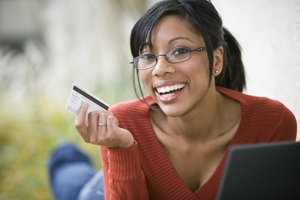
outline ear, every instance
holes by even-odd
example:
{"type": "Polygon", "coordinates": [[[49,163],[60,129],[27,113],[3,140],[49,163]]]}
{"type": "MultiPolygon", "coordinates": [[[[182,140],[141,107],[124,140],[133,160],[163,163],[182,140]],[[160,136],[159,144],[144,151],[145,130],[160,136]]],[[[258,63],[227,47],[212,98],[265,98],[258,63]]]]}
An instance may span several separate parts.
{"type": "Polygon", "coordinates": [[[223,54],[224,50],[222,46],[220,46],[215,49],[213,55],[214,53],[214,58],[212,74],[214,76],[218,76],[221,72],[223,68],[223,54]]]}

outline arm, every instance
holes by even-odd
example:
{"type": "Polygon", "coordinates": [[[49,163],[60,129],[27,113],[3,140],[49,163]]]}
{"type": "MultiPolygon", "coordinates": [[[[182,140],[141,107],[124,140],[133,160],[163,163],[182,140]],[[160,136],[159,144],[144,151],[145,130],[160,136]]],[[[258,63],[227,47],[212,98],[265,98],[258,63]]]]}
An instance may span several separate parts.
{"type": "Polygon", "coordinates": [[[140,165],[138,154],[137,142],[134,142],[133,135],[127,130],[119,127],[118,120],[114,117],[112,113],[104,111],[97,111],[89,113],[88,125],[85,124],[85,116],[88,108],[88,104],[83,104],[78,111],[75,121],[75,127],[85,142],[91,143],[100,146],[104,179],[105,199],[126,199],[148,199],[148,195],[145,178],[140,165]]]}
{"type": "Polygon", "coordinates": [[[102,165],[104,177],[105,199],[135,199],[139,200],[148,199],[148,193],[147,191],[145,177],[140,165],[138,154],[137,143],[132,146],[127,148],[119,149],[114,149],[108,148],[101,146],[100,148],[102,160],[102,165]]]}

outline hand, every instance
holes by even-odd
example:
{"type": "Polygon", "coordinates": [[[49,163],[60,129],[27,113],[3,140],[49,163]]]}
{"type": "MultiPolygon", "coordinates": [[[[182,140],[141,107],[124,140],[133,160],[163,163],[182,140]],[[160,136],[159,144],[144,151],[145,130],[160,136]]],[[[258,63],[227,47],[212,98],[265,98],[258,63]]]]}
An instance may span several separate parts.
{"type": "Polygon", "coordinates": [[[84,102],[78,111],[76,116],[75,123],[75,127],[85,142],[108,147],[111,148],[125,148],[130,146],[134,144],[134,140],[132,134],[128,131],[124,129],[118,127],[118,120],[114,117],[112,113],[105,111],[96,111],[89,113],[88,118],[88,124],[85,123],[85,119],[86,113],[88,109],[88,104],[84,102]],[[105,125],[97,125],[100,123],[105,125]]]}

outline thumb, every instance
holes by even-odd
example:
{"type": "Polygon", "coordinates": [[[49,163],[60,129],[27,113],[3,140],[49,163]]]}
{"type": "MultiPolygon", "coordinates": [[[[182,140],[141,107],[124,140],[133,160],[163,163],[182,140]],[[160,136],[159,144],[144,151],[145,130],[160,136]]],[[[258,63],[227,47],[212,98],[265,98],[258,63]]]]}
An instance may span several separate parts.
{"type": "Polygon", "coordinates": [[[80,125],[84,123],[85,122],[86,114],[87,111],[89,106],[87,103],[83,103],[79,109],[76,115],[75,121],[75,125],[80,125]]]}

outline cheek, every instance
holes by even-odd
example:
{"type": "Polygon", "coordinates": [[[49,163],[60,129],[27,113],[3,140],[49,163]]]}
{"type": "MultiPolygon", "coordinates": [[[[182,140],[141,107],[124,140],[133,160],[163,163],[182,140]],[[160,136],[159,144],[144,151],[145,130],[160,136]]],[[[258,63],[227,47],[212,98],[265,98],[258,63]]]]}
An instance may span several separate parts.
{"type": "Polygon", "coordinates": [[[139,71],[139,75],[141,80],[144,84],[146,88],[148,91],[149,93],[149,88],[152,88],[151,83],[151,70],[147,70],[143,71],[139,71]]]}
{"type": "Polygon", "coordinates": [[[207,63],[205,59],[196,59],[188,65],[187,66],[185,69],[186,71],[190,76],[191,77],[196,77],[203,80],[208,80],[209,78],[209,66],[208,61],[207,63]]]}

